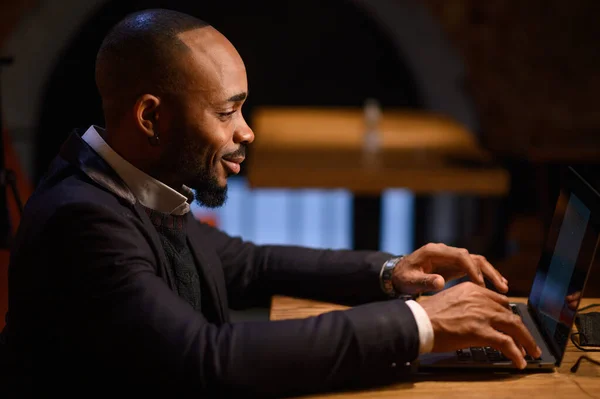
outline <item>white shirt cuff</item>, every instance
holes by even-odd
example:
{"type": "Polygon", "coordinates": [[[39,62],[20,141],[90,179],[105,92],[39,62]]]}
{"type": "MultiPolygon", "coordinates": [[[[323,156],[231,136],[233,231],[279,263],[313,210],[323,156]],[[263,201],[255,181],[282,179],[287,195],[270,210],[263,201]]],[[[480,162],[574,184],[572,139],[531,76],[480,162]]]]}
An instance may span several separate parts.
{"type": "Polygon", "coordinates": [[[405,302],[412,312],[415,318],[418,330],[419,338],[419,353],[422,354],[431,352],[434,344],[434,334],[432,325],[426,312],[419,303],[413,300],[409,300],[405,302]]]}

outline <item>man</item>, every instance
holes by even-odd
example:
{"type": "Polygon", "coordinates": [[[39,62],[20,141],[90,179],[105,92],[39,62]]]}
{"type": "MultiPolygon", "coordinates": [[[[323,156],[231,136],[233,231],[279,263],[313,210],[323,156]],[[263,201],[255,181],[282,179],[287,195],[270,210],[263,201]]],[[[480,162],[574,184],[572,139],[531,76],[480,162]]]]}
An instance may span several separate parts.
{"type": "Polygon", "coordinates": [[[15,243],[10,266],[10,301],[4,338],[16,377],[46,392],[67,390],[77,386],[110,391],[119,387],[140,392],[220,396],[239,392],[247,396],[276,396],[320,391],[391,380],[402,366],[424,352],[453,350],[471,345],[488,345],[500,349],[522,368],[525,350],[537,357],[539,350],[520,320],[507,309],[507,297],[484,288],[484,275],[502,292],[508,291],[507,281],[482,257],[440,244],[430,244],[403,258],[377,252],[332,251],[280,246],[256,246],[196,221],[189,212],[193,188],[198,202],[214,208],[225,202],[228,176],[238,173],[247,147],[255,139],[240,110],[248,92],[244,63],[231,43],[214,28],[190,16],[169,10],[148,10],[128,16],[108,34],[97,56],[96,77],[105,115],[106,129],[94,127],[71,134],[27,205],[15,243]],[[228,310],[266,302],[272,294],[286,294],[360,305],[348,310],[307,319],[275,322],[230,323],[228,310]],[[443,289],[447,280],[466,275],[473,281],[442,291],[420,304],[393,297],[443,289]]]}

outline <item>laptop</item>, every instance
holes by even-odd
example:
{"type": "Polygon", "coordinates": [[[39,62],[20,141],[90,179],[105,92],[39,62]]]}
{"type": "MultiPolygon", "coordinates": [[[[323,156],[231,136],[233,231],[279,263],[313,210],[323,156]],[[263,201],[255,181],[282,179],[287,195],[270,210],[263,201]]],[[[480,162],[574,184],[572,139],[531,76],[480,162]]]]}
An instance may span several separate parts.
{"type": "MultiPolygon", "coordinates": [[[[572,168],[568,168],[566,179],[561,189],[528,299],[527,303],[510,303],[511,310],[520,316],[541,349],[543,354],[537,359],[527,356],[527,371],[550,371],[561,364],[587,278],[591,269],[599,242],[600,232],[600,194],[572,168]]],[[[453,352],[424,354],[419,357],[416,366],[419,371],[425,371],[439,369],[476,369],[487,368],[508,370],[517,368],[503,354],[489,347],[470,347],[453,352]]]]}

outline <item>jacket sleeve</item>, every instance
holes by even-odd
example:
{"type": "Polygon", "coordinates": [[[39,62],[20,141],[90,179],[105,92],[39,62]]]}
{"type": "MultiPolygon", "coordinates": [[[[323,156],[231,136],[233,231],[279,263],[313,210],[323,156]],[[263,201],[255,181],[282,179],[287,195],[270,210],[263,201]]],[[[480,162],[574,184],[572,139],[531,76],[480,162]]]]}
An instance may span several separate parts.
{"type": "MultiPolygon", "coordinates": [[[[75,353],[85,353],[84,362],[112,370],[112,375],[143,376],[143,380],[186,388],[195,392],[220,395],[233,392],[262,397],[321,391],[361,382],[367,383],[392,372],[395,364],[399,365],[417,358],[419,342],[416,323],[409,308],[400,300],[379,302],[301,320],[236,323],[217,326],[208,322],[170,289],[157,274],[151,250],[135,219],[100,205],[77,204],[65,206],[57,213],[46,229],[50,251],[49,256],[62,261],[56,271],[68,289],[60,294],[68,305],[56,311],[65,312],[54,319],[68,321],[64,339],[75,353]]],[[[309,265],[316,270],[330,263],[355,264],[354,274],[368,276],[368,255],[336,257],[332,252],[308,252],[309,265]]],[[[257,259],[271,265],[275,273],[288,255],[279,255],[280,249],[261,249],[257,259]],[[272,257],[282,257],[273,263],[272,257]]],[[[78,363],[77,367],[86,368],[85,364],[78,363]]],[[[299,262],[291,270],[301,267],[299,262]]]]}
{"type": "Polygon", "coordinates": [[[236,237],[231,237],[216,228],[200,223],[202,234],[216,249],[224,269],[230,306],[235,309],[263,303],[275,294],[302,297],[352,305],[360,304],[387,299],[380,286],[379,275],[384,262],[392,258],[392,254],[373,251],[364,251],[313,249],[293,246],[259,246],[236,237]]]}

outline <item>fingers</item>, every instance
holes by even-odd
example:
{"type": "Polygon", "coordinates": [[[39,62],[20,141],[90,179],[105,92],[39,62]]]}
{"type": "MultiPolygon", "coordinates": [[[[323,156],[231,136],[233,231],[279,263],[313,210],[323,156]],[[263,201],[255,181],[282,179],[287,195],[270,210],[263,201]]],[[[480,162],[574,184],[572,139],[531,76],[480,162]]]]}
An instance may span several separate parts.
{"type": "Polygon", "coordinates": [[[569,295],[568,295],[565,297],[567,301],[571,301],[570,302],[579,300],[580,296],[581,296],[581,292],[579,291],[577,291],[573,293],[569,295]]]}
{"type": "Polygon", "coordinates": [[[424,291],[438,291],[444,288],[445,284],[445,280],[442,276],[435,274],[426,274],[420,273],[417,278],[419,282],[417,285],[424,291]]]}
{"type": "Polygon", "coordinates": [[[510,302],[508,297],[504,295],[495,292],[486,288],[480,290],[481,293],[491,299],[502,307],[504,311],[509,313],[511,314],[513,313],[509,310],[509,306],[510,302]]]}
{"type": "MultiPolygon", "coordinates": [[[[460,271],[466,273],[473,282],[481,286],[485,286],[484,276],[488,278],[500,292],[508,292],[508,282],[501,274],[484,256],[469,253],[466,249],[453,247],[442,244],[428,244],[422,248],[429,256],[450,260],[460,271]]],[[[436,271],[435,268],[431,271],[436,271]]]]}
{"type": "Polygon", "coordinates": [[[580,296],[581,298],[581,293],[582,292],[578,291],[566,296],[565,299],[567,305],[570,310],[577,310],[579,304],[580,296]]]}
{"type": "Polygon", "coordinates": [[[445,285],[445,280],[442,276],[435,274],[428,274],[416,271],[413,277],[410,278],[411,286],[415,287],[418,292],[437,291],[442,290],[445,285]]]}
{"type": "Polygon", "coordinates": [[[533,357],[540,357],[541,352],[530,332],[523,323],[521,317],[500,306],[493,305],[496,309],[496,316],[492,318],[491,325],[494,329],[498,330],[510,336],[520,352],[523,349],[533,357]]]}
{"type": "Polygon", "coordinates": [[[504,293],[508,292],[508,288],[507,281],[500,273],[497,269],[492,266],[491,264],[484,256],[471,254],[471,256],[475,262],[479,265],[480,269],[483,273],[494,285],[499,291],[504,293]]]}
{"type": "Polygon", "coordinates": [[[491,346],[500,351],[508,358],[520,369],[524,369],[527,364],[523,354],[511,336],[502,333],[493,329],[486,330],[486,342],[491,346]]]}
{"type": "Polygon", "coordinates": [[[485,286],[484,279],[480,267],[472,258],[467,250],[463,248],[458,248],[447,246],[443,244],[428,244],[422,248],[431,256],[446,258],[450,260],[467,274],[473,282],[481,286],[485,286]]]}

